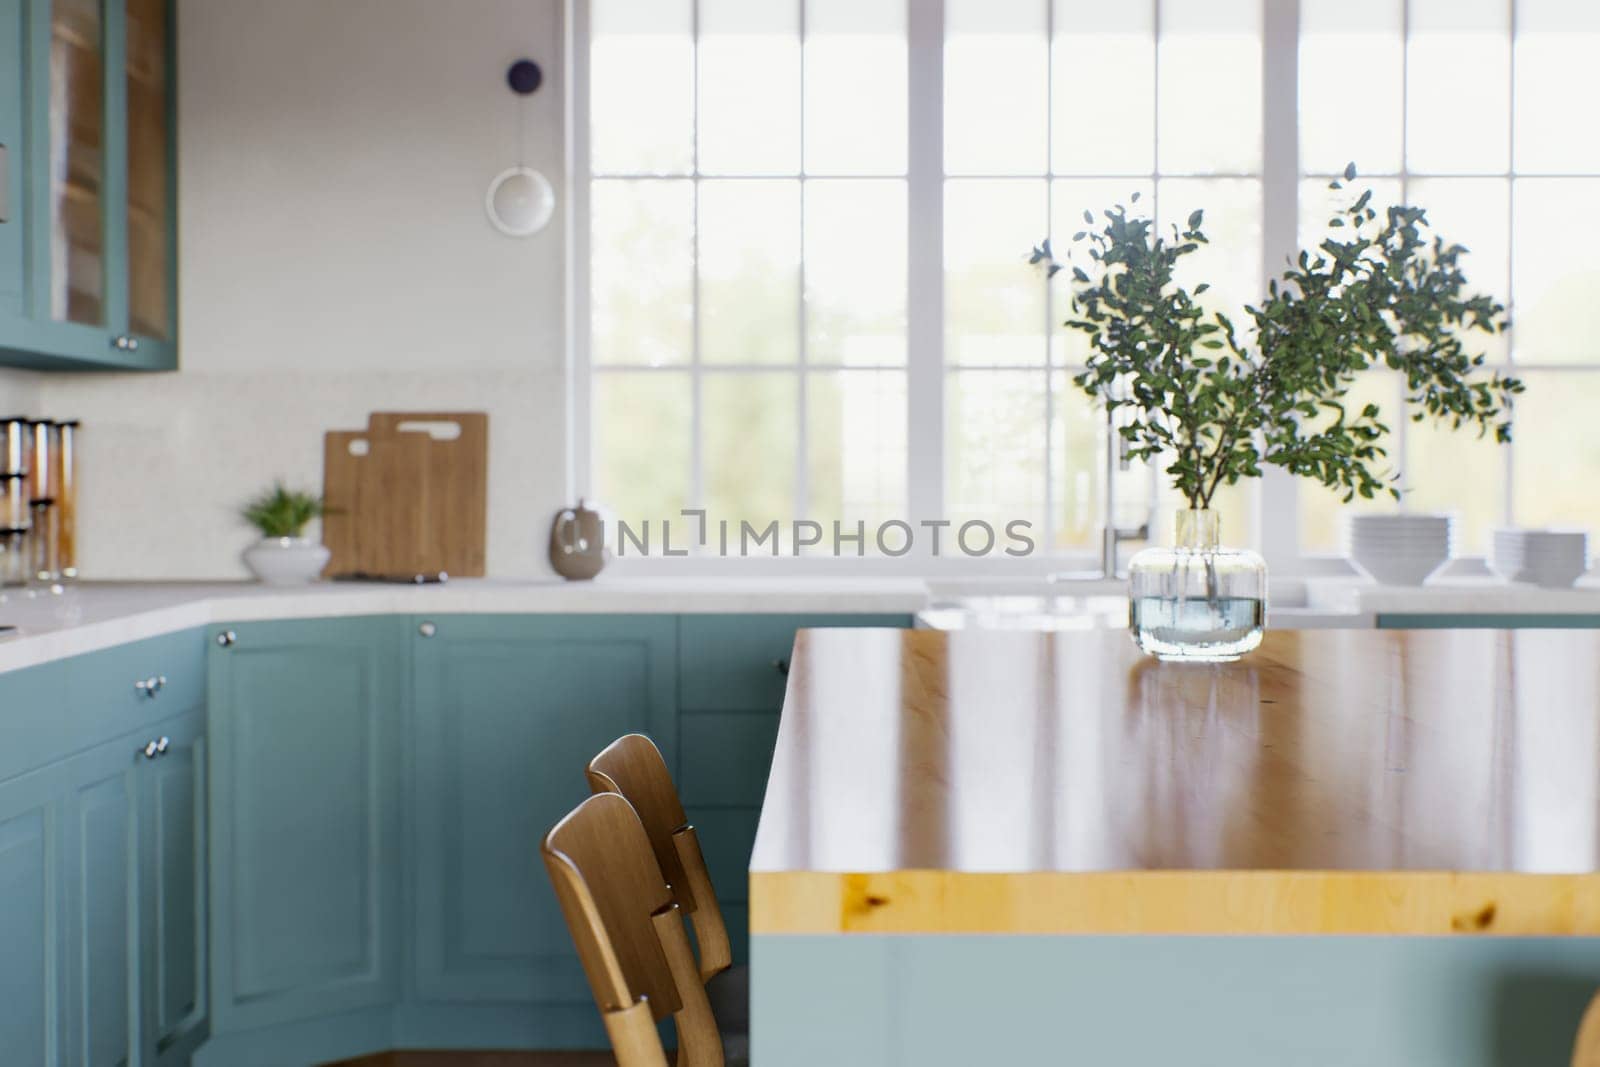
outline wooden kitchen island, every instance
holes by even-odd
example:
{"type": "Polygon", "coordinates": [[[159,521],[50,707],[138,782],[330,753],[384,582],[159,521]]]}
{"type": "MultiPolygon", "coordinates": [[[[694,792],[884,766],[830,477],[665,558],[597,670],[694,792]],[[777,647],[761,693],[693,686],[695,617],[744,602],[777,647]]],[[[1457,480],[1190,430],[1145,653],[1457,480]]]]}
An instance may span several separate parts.
{"type": "Polygon", "coordinates": [[[1014,1064],[1445,1067],[1564,1065],[1582,1007],[1600,985],[1600,631],[1276,631],[1245,661],[1219,666],[1161,664],[1140,656],[1122,632],[812,630],[799,636],[750,870],[754,1060],[763,1066],[1014,1064]]]}

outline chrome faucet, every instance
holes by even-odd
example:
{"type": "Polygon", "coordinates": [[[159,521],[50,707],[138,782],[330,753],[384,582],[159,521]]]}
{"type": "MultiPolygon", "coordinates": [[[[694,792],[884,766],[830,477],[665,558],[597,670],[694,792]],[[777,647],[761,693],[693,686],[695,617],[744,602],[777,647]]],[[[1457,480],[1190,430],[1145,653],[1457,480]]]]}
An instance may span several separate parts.
{"type": "Polygon", "coordinates": [[[1118,471],[1127,472],[1131,467],[1127,441],[1116,431],[1114,412],[1108,407],[1106,413],[1106,428],[1107,433],[1104,478],[1104,504],[1102,532],[1100,577],[1106,579],[1118,578],[1119,546],[1126,541],[1149,541],[1153,525],[1155,505],[1153,500],[1149,501],[1144,521],[1136,527],[1119,527],[1115,520],[1115,479],[1118,471]]]}
{"type": "Polygon", "coordinates": [[[1155,518],[1156,504],[1153,494],[1147,502],[1147,511],[1143,522],[1133,527],[1120,527],[1115,523],[1114,490],[1117,471],[1129,471],[1132,465],[1128,452],[1128,444],[1117,431],[1113,412],[1106,410],[1106,446],[1103,476],[1103,515],[1100,544],[1100,560],[1098,569],[1072,572],[1056,572],[1048,575],[1046,581],[1051,584],[1116,579],[1119,575],[1119,546],[1125,542],[1150,540],[1155,518]]]}
{"type": "Polygon", "coordinates": [[[1135,527],[1118,527],[1109,523],[1104,527],[1102,537],[1101,577],[1111,579],[1119,577],[1119,547],[1121,543],[1129,541],[1149,541],[1151,524],[1147,517],[1146,521],[1135,527]]]}

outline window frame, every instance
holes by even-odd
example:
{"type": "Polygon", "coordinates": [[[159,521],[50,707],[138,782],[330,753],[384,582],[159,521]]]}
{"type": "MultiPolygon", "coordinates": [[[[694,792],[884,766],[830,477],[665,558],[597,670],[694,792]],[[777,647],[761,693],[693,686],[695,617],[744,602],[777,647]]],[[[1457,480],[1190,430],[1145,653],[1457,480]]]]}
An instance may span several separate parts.
{"type": "MultiPolygon", "coordinates": [[[[907,0],[907,221],[906,426],[907,432],[906,519],[913,523],[945,517],[946,452],[945,384],[953,366],[947,362],[944,281],[944,84],[945,0],[907,0]]],[[[658,373],[649,367],[597,369],[591,361],[590,189],[597,176],[590,169],[590,0],[566,0],[567,107],[567,484],[577,497],[591,495],[594,453],[593,382],[599,373],[658,373]]],[[[1271,278],[1298,252],[1301,180],[1299,89],[1301,0],[1261,0],[1261,278],[1271,278]]],[[[901,557],[821,555],[735,558],[700,555],[618,559],[617,568],[638,573],[669,569],[678,574],[814,573],[1031,576],[1099,567],[1098,549],[1008,557],[929,556],[924,543],[901,557]]],[[[1302,549],[1300,480],[1274,467],[1250,485],[1254,528],[1236,539],[1258,549],[1280,578],[1353,573],[1345,556],[1302,549]]],[[[1507,136],[1515,143],[1517,0],[1502,0],[1510,10],[1509,34],[1511,111],[1507,136]]],[[[1511,522],[1515,498],[1513,448],[1505,445],[1501,521],[1511,522]]],[[[1600,364],[1518,364],[1509,350],[1504,366],[1512,370],[1600,371],[1600,364]]],[[[703,476],[698,426],[694,436],[692,490],[698,500],[703,476]]],[[[775,366],[771,372],[803,377],[816,369],[803,358],[794,366],[775,366]]],[[[1455,572],[1483,573],[1482,558],[1468,556],[1454,562],[1455,572]]],[[[1506,178],[1510,197],[1519,176],[1514,150],[1506,173],[1474,177],[1506,178]]],[[[803,398],[796,463],[803,464],[807,453],[803,398]]],[[[1410,0],[1403,0],[1402,50],[1408,54],[1410,0]]],[[[1404,472],[1405,430],[1397,425],[1395,452],[1404,472]]],[[[701,419],[698,383],[702,372],[696,357],[694,419],[701,419]]],[[[1373,178],[1439,177],[1408,174],[1403,160],[1400,173],[1373,178]]],[[[1143,0],[1156,8],[1155,35],[1160,40],[1159,0],[1143,0]]],[[[663,180],[718,180],[695,173],[663,180]]],[[[797,485],[796,504],[804,505],[804,478],[797,485]]],[[[1507,246],[1515,257],[1514,216],[1507,246]]],[[[1040,373],[1072,369],[1045,363],[1040,373]]],[[[692,0],[697,35],[700,0],[692,0]]],[[[1162,177],[1158,162],[1148,179],[1162,177]]]]}

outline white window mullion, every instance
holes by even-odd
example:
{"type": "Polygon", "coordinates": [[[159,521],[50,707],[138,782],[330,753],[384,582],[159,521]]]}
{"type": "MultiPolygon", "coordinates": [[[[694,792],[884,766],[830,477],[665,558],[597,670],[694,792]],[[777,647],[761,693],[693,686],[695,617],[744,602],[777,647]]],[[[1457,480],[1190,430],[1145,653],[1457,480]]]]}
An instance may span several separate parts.
{"type": "MultiPolygon", "coordinates": [[[[1056,324],[1055,286],[1045,281],[1044,316],[1044,353],[1043,386],[1045,403],[1044,448],[1044,526],[1041,539],[1046,552],[1053,552],[1057,541],[1056,459],[1053,448],[1056,421],[1058,417],[1053,353],[1056,324]]],[[[1053,0],[1043,0],[1045,19],[1046,78],[1045,129],[1045,215],[1041,229],[1047,236],[1051,233],[1054,217],[1054,84],[1056,73],[1054,42],[1055,28],[1053,0]]]]}
{"type": "Polygon", "coordinates": [[[809,435],[808,419],[809,405],[808,340],[806,291],[806,105],[807,0],[794,0],[797,6],[798,30],[801,52],[799,72],[799,181],[795,184],[798,198],[798,244],[796,349],[798,363],[795,473],[794,514],[795,518],[809,518],[810,492],[809,435]]]}
{"type": "Polygon", "coordinates": [[[566,167],[565,255],[567,270],[567,291],[564,306],[567,332],[566,361],[566,452],[564,501],[593,496],[591,463],[594,427],[591,384],[590,203],[590,7],[590,0],[568,0],[563,12],[567,66],[564,88],[567,104],[565,139],[566,167]]]}
{"type": "MultiPolygon", "coordinates": [[[[1262,0],[1262,114],[1263,157],[1262,280],[1269,283],[1297,253],[1299,218],[1299,0],[1262,0]]],[[[1256,544],[1271,564],[1293,566],[1300,558],[1299,487],[1297,478],[1280,468],[1267,466],[1259,483],[1255,510],[1256,544]]]]}
{"type": "Polygon", "coordinates": [[[908,509],[913,522],[944,517],[945,320],[943,282],[943,108],[944,0],[908,0],[907,21],[908,67],[908,188],[907,357],[908,509]]]}
{"type": "Polygon", "coordinates": [[[703,381],[701,354],[702,318],[700,277],[701,273],[701,177],[700,170],[701,46],[701,0],[691,0],[691,36],[693,51],[693,71],[691,117],[691,177],[692,191],[691,258],[691,413],[689,507],[706,508],[704,468],[704,430],[703,381]]]}
{"type": "MultiPolygon", "coordinates": [[[[1515,372],[1515,309],[1511,307],[1515,284],[1515,271],[1517,156],[1517,58],[1518,6],[1515,0],[1506,0],[1508,6],[1509,64],[1507,152],[1508,170],[1505,193],[1507,200],[1506,283],[1506,304],[1513,314],[1506,338],[1506,363],[1512,365],[1511,372],[1515,372]]],[[[1500,445],[1503,468],[1501,518],[1506,528],[1515,527],[1517,522],[1515,484],[1516,469],[1515,454],[1517,435],[1515,400],[1513,396],[1511,403],[1512,440],[1500,445]]]]}

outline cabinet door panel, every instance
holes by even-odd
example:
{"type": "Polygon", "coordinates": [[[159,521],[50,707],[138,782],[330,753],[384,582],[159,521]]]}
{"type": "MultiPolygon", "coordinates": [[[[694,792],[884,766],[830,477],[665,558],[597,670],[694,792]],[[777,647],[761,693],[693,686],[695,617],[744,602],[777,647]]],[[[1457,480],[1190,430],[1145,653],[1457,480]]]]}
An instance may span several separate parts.
{"type": "Polygon", "coordinates": [[[678,784],[683,803],[691,807],[699,805],[758,807],[763,801],[773,755],[779,723],[778,713],[724,712],[693,712],[680,715],[680,746],[678,784]]]}
{"type": "Polygon", "coordinates": [[[47,6],[50,22],[50,159],[60,162],[49,168],[48,192],[52,270],[48,276],[51,318],[98,328],[107,324],[106,172],[107,122],[105,7],[100,0],[52,0],[47,6]]]}
{"type": "Polygon", "coordinates": [[[590,996],[539,856],[538,843],[551,826],[587,794],[583,771],[589,759],[617,736],[632,731],[652,732],[671,752],[673,627],[671,618],[439,619],[436,637],[416,640],[416,791],[418,907],[417,985],[424,998],[580,1002],[590,996]]]}
{"type": "Polygon", "coordinates": [[[397,619],[320,621],[236,626],[236,645],[213,648],[208,723],[213,766],[224,787],[210,791],[214,1027],[223,1030],[333,1014],[390,1000],[396,988],[398,856],[397,738],[402,709],[398,703],[397,619]]]}
{"type": "Polygon", "coordinates": [[[56,1053],[56,997],[50,994],[58,952],[52,932],[57,929],[54,889],[57,881],[52,875],[53,850],[49,846],[49,783],[54,780],[44,771],[0,785],[0,945],[6,946],[0,960],[0,1045],[7,1062],[54,1065],[60,1062],[56,1053]]]}
{"type": "Polygon", "coordinates": [[[140,768],[140,807],[144,861],[142,871],[142,1004],[146,1055],[160,1059],[196,1031],[205,1016],[201,972],[203,953],[204,893],[200,883],[200,828],[198,807],[203,791],[204,744],[199,734],[204,716],[199,710],[158,724],[155,731],[169,740],[167,752],[140,768]]]}
{"type": "Polygon", "coordinates": [[[723,905],[748,901],[749,864],[759,819],[759,808],[691,808],[686,811],[697,832],[717,898],[723,905]]]}
{"type": "Polygon", "coordinates": [[[0,321],[19,318],[22,312],[24,254],[22,209],[23,201],[23,162],[26,157],[22,149],[24,82],[23,0],[0,0],[0,72],[10,72],[0,76],[0,321]]]}
{"type": "Polygon", "coordinates": [[[167,341],[172,337],[172,252],[170,119],[172,113],[169,98],[171,54],[170,49],[169,0],[126,0],[125,40],[127,182],[126,187],[126,272],[129,332],[150,341],[167,341]]]}
{"type": "Polygon", "coordinates": [[[113,1067],[131,1062],[132,1033],[130,1011],[133,850],[133,745],[114,742],[82,761],[99,765],[97,774],[82,781],[72,792],[66,838],[70,940],[69,1062],[89,1067],[113,1067]]]}

